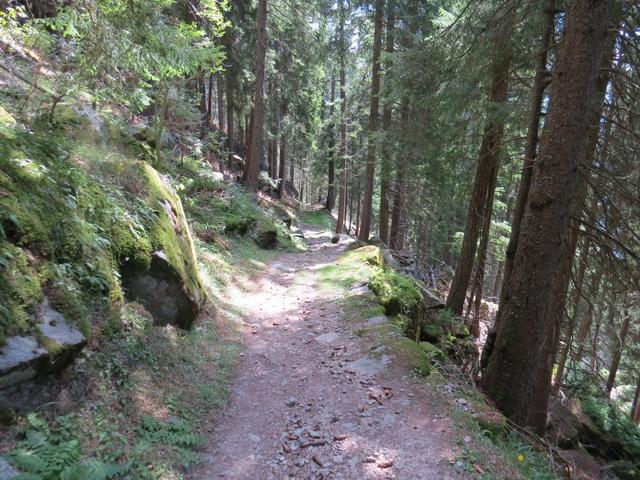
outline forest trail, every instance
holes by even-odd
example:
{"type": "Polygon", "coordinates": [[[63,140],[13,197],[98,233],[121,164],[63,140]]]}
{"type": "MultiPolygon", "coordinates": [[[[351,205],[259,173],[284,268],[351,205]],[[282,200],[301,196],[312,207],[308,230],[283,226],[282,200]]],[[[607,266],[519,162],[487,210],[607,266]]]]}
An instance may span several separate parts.
{"type": "MultiPolygon", "coordinates": [[[[411,479],[438,480],[472,478],[453,467],[456,437],[461,434],[450,416],[450,406],[428,381],[420,382],[390,356],[375,354],[376,348],[355,335],[362,322],[345,322],[335,291],[325,294],[317,274],[318,269],[335,261],[349,243],[330,244],[330,232],[304,225],[309,250],[303,253],[284,254],[275,258],[247,291],[237,293],[231,301],[245,312],[245,343],[228,407],[220,414],[217,425],[208,440],[203,465],[188,477],[193,480],[221,478],[238,479],[411,479]]],[[[350,295],[367,294],[365,286],[341,292],[350,295]]]]}

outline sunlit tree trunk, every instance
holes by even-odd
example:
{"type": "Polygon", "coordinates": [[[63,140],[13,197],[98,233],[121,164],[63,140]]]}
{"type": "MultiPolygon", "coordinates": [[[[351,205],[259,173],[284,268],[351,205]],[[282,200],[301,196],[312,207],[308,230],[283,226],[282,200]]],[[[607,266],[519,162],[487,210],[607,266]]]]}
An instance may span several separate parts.
{"type": "Polygon", "coordinates": [[[553,351],[554,327],[547,312],[553,296],[558,269],[563,253],[563,243],[568,235],[573,204],[580,188],[578,171],[586,155],[586,142],[592,116],[590,112],[596,104],[597,82],[612,4],[604,0],[573,0],[568,7],[564,37],[559,48],[554,90],[524,212],[510,282],[504,285],[505,290],[500,308],[503,317],[498,326],[492,355],[483,377],[483,387],[499,409],[518,424],[532,427],[541,434],[544,429],[547,416],[547,404],[550,391],[553,351]],[[527,348],[522,347],[525,338],[527,348]]]}
{"type": "Polygon", "coordinates": [[[253,190],[257,190],[260,163],[260,159],[263,143],[263,121],[264,99],[265,67],[265,61],[267,45],[267,34],[266,30],[267,20],[267,0],[259,0],[258,4],[257,27],[258,34],[256,45],[255,76],[255,82],[254,101],[245,167],[243,174],[243,182],[248,189],[253,190]]]}
{"type": "Polygon", "coordinates": [[[376,148],[376,140],[375,136],[378,130],[379,116],[380,70],[380,60],[382,41],[382,36],[384,13],[384,0],[376,0],[375,5],[374,28],[374,37],[372,57],[372,75],[370,99],[370,104],[369,121],[367,130],[369,135],[367,149],[366,166],[361,218],[359,224],[358,239],[365,242],[369,240],[372,220],[372,208],[375,170],[376,148]]]}
{"type": "Polygon", "coordinates": [[[331,84],[331,91],[329,112],[328,139],[328,154],[329,158],[328,167],[327,190],[327,196],[325,204],[326,209],[331,213],[334,209],[336,196],[335,191],[335,146],[334,111],[336,83],[335,75],[332,75],[331,84]]]}
{"type": "MultiPolygon", "coordinates": [[[[625,311],[625,317],[619,332],[617,336],[614,340],[614,345],[611,363],[609,369],[609,374],[605,388],[605,392],[609,397],[614,387],[622,354],[626,341],[630,325],[631,317],[630,313],[625,311]]],[[[610,307],[615,317],[616,310],[610,307]]]]}
{"type": "Polygon", "coordinates": [[[347,180],[347,133],[346,100],[346,58],[345,21],[345,15],[344,0],[339,0],[339,20],[338,33],[339,37],[340,99],[340,131],[339,150],[340,166],[338,186],[338,213],[335,232],[338,235],[342,234],[344,229],[346,210],[347,180]]]}
{"type": "Polygon", "coordinates": [[[488,119],[485,127],[468,210],[461,251],[445,306],[455,315],[462,315],[465,300],[474,263],[479,235],[486,215],[490,216],[493,208],[493,192],[489,191],[495,188],[499,165],[499,158],[504,130],[504,119],[501,111],[507,100],[508,81],[512,55],[509,38],[511,33],[513,16],[515,7],[508,4],[509,11],[501,21],[493,40],[494,52],[490,66],[491,87],[489,92],[488,119]]]}
{"type": "MultiPolygon", "coordinates": [[[[392,104],[390,99],[386,99],[383,109],[382,124],[382,128],[386,137],[381,150],[382,158],[381,178],[380,179],[381,188],[380,192],[379,231],[380,240],[387,245],[389,244],[389,217],[390,205],[389,198],[390,194],[389,189],[391,173],[392,142],[389,136],[392,124],[392,104]]],[[[386,39],[386,49],[387,59],[385,63],[385,70],[389,75],[392,65],[391,57],[394,51],[395,9],[395,0],[387,0],[387,17],[386,26],[387,30],[386,39]]],[[[390,83],[389,80],[384,83],[390,83]]]]}

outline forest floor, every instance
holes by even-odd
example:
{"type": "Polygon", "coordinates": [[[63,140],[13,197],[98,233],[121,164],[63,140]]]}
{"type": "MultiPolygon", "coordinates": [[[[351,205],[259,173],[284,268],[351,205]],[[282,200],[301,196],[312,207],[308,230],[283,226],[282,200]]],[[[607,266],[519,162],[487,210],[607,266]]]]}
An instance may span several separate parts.
{"type": "Polygon", "coordinates": [[[345,299],[371,295],[362,283],[348,286],[330,286],[320,273],[338,259],[352,240],[345,239],[337,245],[330,244],[330,232],[305,224],[304,229],[309,250],[301,253],[287,253],[274,257],[248,288],[236,289],[228,300],[244,313],[243,348],[227,407],[219,414],[217,424],[205,447],[203,464],[186,478],[274,479],[292,478],[307,479],[445,479],[480,478],[481,467],[472,468],[457,459],[473,440],[454,418],[456,409],[464,402],[428,377],[420,379],[392,355],[387,355],[379,345],[372,345],[358,330],[384,320],[380,315],[368,320],[365,313],[345,310],[345,299]]]}

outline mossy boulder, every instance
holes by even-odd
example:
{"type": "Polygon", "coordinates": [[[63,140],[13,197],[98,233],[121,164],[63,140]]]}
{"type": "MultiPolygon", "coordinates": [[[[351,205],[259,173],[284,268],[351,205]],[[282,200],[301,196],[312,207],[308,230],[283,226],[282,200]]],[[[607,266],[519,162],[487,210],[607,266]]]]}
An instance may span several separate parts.
{"type": "Polygon", "coordinates": [[[369,282],[370,289],[374,292],[379,303],[385,307],[387,315],[393,316],[403,313],[411,315],[415,314],[422,299],[421,294],[415,282],[411,278],[388,269],[379,269],[371,278],[369,282]]]}
{"type": "Polygon", "coordinates": [[[428,342],[420,342],[419,345],[422,350],[431,358],[435,358],[440,360],[444,360],[445,356],[441,349],[432,343],[428,342]]]}
{"type": "Polygon", "coordinates": [[[82,349],[86,342],[86,338],[79,330],[69,323],[63,315],[50,306],[49,300],[45,297],[34,316],[37,323],[37,328],[34,335],[8,337],[0,350],[0,391],[4,389],[29,380],[47,373],[58,372],[65,368],[77,355],[82,349]]]}
{"type": "Polygon", "coordinates": [[[187,329],[192,326],[206,300],[206,295],[199,275],[192,238],[180,200],[171,187],[170,183],[149,165],[143,164],[140,168],[142,177],[145,181],[145,202],[156,215],[147,225],[148,243],[153,251],[147,264],[146,257],[148,250],[147,242],[137,242],[136,262],[126,262],[123,266],[123,285],[127,297],[141,302],[151,314],[157,324],[171,324],[187,329]]]}
{"type": "Polygon", "coordinates": [[[440,326],[433,323],[422,323],[420,326],[420,340],[433,343],[438,343],[442,340],[443,332],[440,326]]]}
{"type": "Polygon", "coordinates": [[[278,230],[276,225],[272,222],[266,219],[261,219],[257,224],[251,236],[254,241],[260,248],[267,249],[272,249],[276,247],[278,243],[278,230]]]}
{"type": "Polygon", "coordinates": [[[399,336],[400,337],[388,339],[387,343],[393,353],[397,358],[417,375],[423,377],[429,376],[431,372],[431,361],[430,357],[424,350],[421,345],[410,339],[405,337],[399,336]]]}

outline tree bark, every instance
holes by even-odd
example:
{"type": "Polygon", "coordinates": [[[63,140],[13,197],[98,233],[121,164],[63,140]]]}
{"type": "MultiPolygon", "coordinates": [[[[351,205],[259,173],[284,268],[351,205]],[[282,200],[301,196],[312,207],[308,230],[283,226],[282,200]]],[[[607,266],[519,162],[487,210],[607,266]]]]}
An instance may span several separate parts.
{"type": "Polygon", "coordinates": [[[605,388],[605,394],[609,397],[614,386],[623,350],[625,346],[627,336],[630,325],[631,315],[627,311],[618,335],[615,341],[607,382],[605,388]]]}
{"type": "Polygon", "coordinates": [[[541,114],[544,92],[549,82],[549,72],[547,68],[548,56],[555,25],[555,0],[545,0],[543,5],[544,21],[541,39],[541,48],[538,54],[538,62],[533,84],[532,99],[532,106],[527,135],[527,143],[515,208],[512,223],[509,243],[506,251],[506,255],[503,278],[503,284],[508,284],[510,280],[514,257],[516,252],[521,221],[529,191],[534,164],[537,153],[541,114]]]}
{"type": "MultiPolygon", "coordinates": [[[[220,130],[224,133],[226,133],[227,129],[225,114],[224,88],[222,76],[218,75],[216,80],[217,90],[217,98],[218,120],[218,126],[220,130]]],[[[213,111],[209,114],[213,117],[213,111]]],[[[210,110],[212,107],[210,104],[210,110]]]]}
{"type": "Polygon", "coordinates": [[[280,179],[279,190],[279,194],[280,198],[284,198],[286,175],[287,151],[287,142],[286,137],[284,133],[282,133],[280,139],[280,154],[279,169],[278,178],[280,179]]]}
{"type": "Polygon", "coordinates": [[[325,208],[331,213],[333,211],[335,204],[335,145],[334,112],[335,96],[336,82],[335,75],[332,75],[331,86],[331,91],[329,112],[328,141],[328,153],[329,157],[328,168],[327,191],[327,196],[325,204],[325,208]]]}
{"type": "Polygon", "coordinates": [[[233,50],[235,38],[232,28],[228,28],[225,32],[223,40],[227,56],[226,63],[225,79],[226,93],[226,110],[227,114],[226,118],[227,122],[226,134],[227,132],[226,146],[228,153],[228,167],[231,171],[233,167],[233,156],[236,148],[234,122],[235,99],[234,96],[236,76],[236,70],[234,60],[233,50]]]}
{"type": "Polygon", "coordinates": [[[553,382],[553,388],[556,393],[561,386],[567,359],[572,345],[578,313],[577,309],[579,304],[584,277],[586,270],[590,246],[590,242],[586,240],[581,250],[578,266],[578,270],[575,281],[573,296],[571,301],[572,309],[571,318],[565,336],[565,343],[563,348],[557,361],[557,366],[553,382]]]}
{"type": "MultiPolygon", "coordinates": [[[[391,218],[391,224],[389,245],[392,250],[402,250],[405,248],[406,226],[406,177],[408,156],[406,151],[396,156],[396,175],[394,189],[394,195],[393,208],[391,218]]],[[[399,129],[402,135],[408,135],[410,111],[410,94],[412,87],[411,82],[406,79],[402,86],[403,92],[400,109],[400,120],[399,129]]],[[[402,47],[405,51],[412,47],[412,38],[416,31],[416,26],[414,21],[405,21],[405,26],[402,32],[401,39],[401,43],[402,47]]],[[[408,13],[409,17],[414,18],[417,14],[418,6],[416,0],[411,0],[408,5],[408,13]]]]}
{"type": "MultiPolygon", "coordinates": [[[[391,143],[388,138],[383,144],[382,149],[382,162],[380,184],[381,182],[380,199],[379,224],[379,236],[381,241],[386,245],[390,244],[389,233],[389,213],[390,209],[389,194],[389,189],[391,173],[391,163],[392,149],[390,146],[391,143]]],[[[385,63],[385,74],[389,76],[392,65],[391,57],[394,51],[395,9],[395,0],[387,0],[387,20],[386,25],[387,29],[385,50],[387,55],[385,63]]],[[[392,101],[387,97],[383,108],[382,127],[386,137],[390,134],[392,123],[392,101]]],[[[388,93],[391,89],[390,86],[387,89],[388,93]]],[[[388,80],[384,83],[390,84],[388,80]]]]}
{"type": "Polygon", "coordinates": [[[347,129],[346,106],[346,58],[345,21],[345,15],[344,0],[339,0],[339,18],[338,33],[339,37],[340,99],[340,133],[339,148],[340,166],[338,186],[338,212],[335,231],[336,235],[342,234],[344,229],[346,210],[347,180],[347,129]]]}
{"type": "MultiPolygon", "coordinates": [[[[208,88],[207,111],[207,122],[210,128],[214,124],[213,101],[213,97],[214,75],[210,72],[208,80],[208,88]]],[[[218,97],[220,93],[218,90],[218,97]]]]}
{"type": "Polygon", "coordinates": [[[508,48],[513,7],[508,19],[504,19],[493,41],[496,50],[490,66],[491,88],[489,93],[488,118],[484,132],[470,200],[461,251],[445,306],[455,315],[462,315],[465,300],[473,267],[481,227],[486,216],[491,214],[493,206],[493,192],[489,192],[495,185],[499,167],[499,158],[504,131],[504,121],[500,112],[507,99],[509,72],[511,61],[511,53],[508,48]]]}
{"type": "Polygon", "coordinates": [[[483,379],[483,387],[503,413],[520,425],[532,427],[541,433],[545,427],[551,375],[553,327],[548,310],[554,290],[558,267],[563,254],[563,243],[567,237],[573,205],[579,189],[578,171],[586,153],[586,141],[595,103],[598,76],[612,5],[606,0],[573,0],[568,7],[564,37],[560,45],[554,83],[554,93],[540,147],[540,152],[532,174],[531,184],[521,224],[510,282],[504,286],[503,302],[500,307],[503,319],[498,325],[493,352],[483,379]],[[527,349],[522,347],[526,338],[527,349]]]}
{"type": "Polygon", "coordinates": [[[640,376],[639,376],[633,399],[632,406],[630,414],[632,421],[637,424],[640,424],[640,376]]]}
{"type": "Polygon", "coordinates": [[[243,175],[243,182],[247,188],[254,191],[257,190],[260,165],[260,157],[262,152],[263,142],[263,120],[264,98],[265,68],[265,61],[267,45],[267,33],[266,29],[267,21],[267,0],[259,0],[258,4],[257,27],[258,32],[256,46],[255,81],[254,102],[245,168],[243,175]]]}
{"type": "Polygon", "coordinates": [[[368,139],[364,188],[361,217],[359,226],[358,239],[364,242],[368,242],[370,233],[372,221],[372,209],[375,169],[376,147],[377,141],[375,137],[378,130],[380,79],[380,60],[382,40],[382,34],[384,14],[384,0],[376,0],[375,5],[374,28],[374,39],[372,57],[372,75],[370,101],[369,121],[367,130],[368,134],[368,139]]]}

